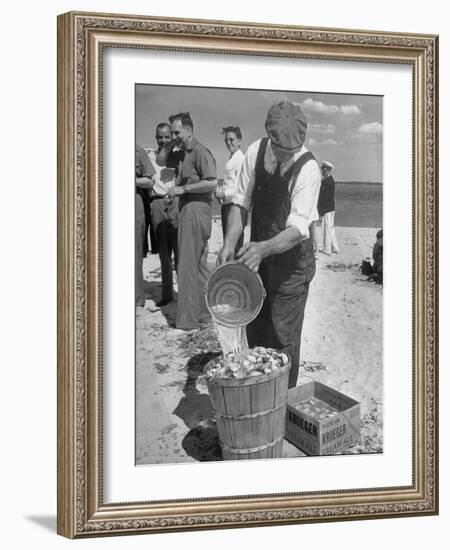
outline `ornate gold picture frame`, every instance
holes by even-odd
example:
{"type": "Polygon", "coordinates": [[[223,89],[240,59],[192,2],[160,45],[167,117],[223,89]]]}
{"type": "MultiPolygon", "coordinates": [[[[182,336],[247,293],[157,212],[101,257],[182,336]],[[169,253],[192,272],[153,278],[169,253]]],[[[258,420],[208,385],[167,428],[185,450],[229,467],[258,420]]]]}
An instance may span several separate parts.
{"type": "Polygon", "coordinates": [[[298,27],[274,25],[71,12],[58,17],[58,533],[71,538],[95,536],[289,524],[297,523],[426,515],[438,514],[438,274],[438,164],[438,36],[298,27]],[[409,190],[412,207],[412,310],[412,388],[412,429],[411,484],[399,486],[348,488],[298,492],[267,493],[262,483],[259,494],[198,498],[154,499],[150,486],[146,501],[105,502],[103,427],[103,380],[105,365],[103,359],[103,236],[103,183],[102,124],[103,55],[106,48],[135,49],[150,51],[192,52],[202,55],[244,55],[274,59],[302,59],[344,62],[401,64],[412,68],[412,182],[409,190]]]}

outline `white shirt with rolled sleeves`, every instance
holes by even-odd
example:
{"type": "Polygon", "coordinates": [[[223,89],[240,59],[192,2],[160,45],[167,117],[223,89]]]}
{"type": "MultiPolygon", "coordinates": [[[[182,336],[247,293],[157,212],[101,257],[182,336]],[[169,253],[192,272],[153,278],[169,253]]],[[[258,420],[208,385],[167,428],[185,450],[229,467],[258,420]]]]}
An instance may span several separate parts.
{"type": "MultiPolygon", "coordinates": [[[[310,238],[309,228],[311,223],[319,219],[317,204],[321,181],[320,165],[312,158],[303,167],[295,181],[290,182],[289,186],[291,190],[291,209],[286,222],[286,227],[296,227],[303,239],[310,238]]],[[[252,198],[255,182],[255,169],[258,152],[261,141],[260,139],[250,145],[245,155],[238,181],[236,193],[233,197],[232,202],[250,211],[252,206],[252,198]]],[[[270,173],[274,173],[278,162],[274,154],[269,139],[264,158],[264,168],[270,173]]],[[[307,152],[308,148],[304,147],[285,163],[280,164],[280,175],[284,174],[300,156],[307,152]]]]}
{"type": "Polygon", "coordinates": [[[224,196],[221,202],[224,204],[231,203],[234,196],[236,192],[238,179],[244,159],[244,155],[242,151],[238,148],[225,164],[225,170],[222,187],[224,192],[224,196]]]}

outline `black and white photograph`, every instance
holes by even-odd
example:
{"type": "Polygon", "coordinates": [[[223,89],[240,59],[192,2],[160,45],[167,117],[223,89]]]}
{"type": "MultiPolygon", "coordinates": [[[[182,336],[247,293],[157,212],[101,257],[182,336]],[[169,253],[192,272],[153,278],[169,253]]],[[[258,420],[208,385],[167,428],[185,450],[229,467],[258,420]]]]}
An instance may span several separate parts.
{"type": "Polygon", "coordinates": [[[285,91],[182,86],[141,83],[135,85],[135,348],[135,463],[139,465],[383,453],[383,96],[299,90],[285,91]]]}
{"type": "Polygon", "coordinates": [[[78,544],[83,549],[243,550],[389,548],[398,541],[408,550],[440,549],[450,530],[449,462],[450,458],[449,340],[439,332],[450,325],[450,287],[442,277],[450,266],[450,218],[444,212],[450,201],[450,168],[441,152],[450,149],[450,110],[450,78],[441,61],[450,58],[449,14],[442,1],[399,3],[381,0],[367,9],[358,1],[309,3],[177,0],[162,2],[83,0],[39,3],[23,0],[4,4],[2,114],[2,228],[3,396],[2,511],[4,549],[63,550],[78,544]]]}

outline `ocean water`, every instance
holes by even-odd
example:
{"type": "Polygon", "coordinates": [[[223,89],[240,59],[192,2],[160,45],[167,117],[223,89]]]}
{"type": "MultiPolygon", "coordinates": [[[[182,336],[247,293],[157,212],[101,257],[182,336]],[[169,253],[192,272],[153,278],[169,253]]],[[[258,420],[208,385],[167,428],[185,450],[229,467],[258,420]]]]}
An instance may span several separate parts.
{"type": "MultiPolygon", "coordinates": [[[[335,189],[335,199],[336,205],[335,226],[356,227],[382,228],[383,214],[383,186],[378,184],[359,182],[337,182],[335,189]]],[[[220,216],[220,205],[216,199],[213,203],[213,216],[220,216]]]]}
{"type": "Polygon", "coordinates": [[[335,200],[336,204],[335,225],[347,227],[365,227],[382,228],[383,224],[383,186],[379,184],[361,183],[337,183],[335,189],[335,200]]]}

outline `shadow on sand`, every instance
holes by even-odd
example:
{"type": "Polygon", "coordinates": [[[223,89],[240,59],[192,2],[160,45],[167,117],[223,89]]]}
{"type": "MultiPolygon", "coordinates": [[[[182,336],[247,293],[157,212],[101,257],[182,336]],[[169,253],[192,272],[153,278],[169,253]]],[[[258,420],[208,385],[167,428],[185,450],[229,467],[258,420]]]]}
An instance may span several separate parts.
{"type": "Polygon", "coordinates": [[[161,283],[153,281],[144,281],[144,294],[146,300],[152,300],[155,304],[154,309],[160,309],[167,322],[170,327],[174,327],[176,319],[177,294],[174,290],[173,294],[174,300],[169,303],[161,308],[157,308],[156,304],[160,301],[161,297],[161,283]]]}
{"type": "Polygon", "coordinates": [[[222,460],[222,452],[220,446],[216,427],[213,418],[213,413],[209,396],[198,391],[197,386],[197,380],[199,376],[203,374],[204,366],[212,359],[220,354],[220,352],[209,352],[193,356],[188,362],[187,367],[187,378],[183,390],[184,395],[174,411],[177,416],[182,419],[190,430],[183,439],[182,446],[186,453],[197,461],[213,461],[222,460]]]}

